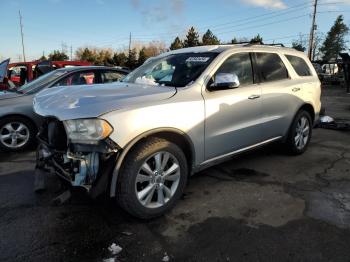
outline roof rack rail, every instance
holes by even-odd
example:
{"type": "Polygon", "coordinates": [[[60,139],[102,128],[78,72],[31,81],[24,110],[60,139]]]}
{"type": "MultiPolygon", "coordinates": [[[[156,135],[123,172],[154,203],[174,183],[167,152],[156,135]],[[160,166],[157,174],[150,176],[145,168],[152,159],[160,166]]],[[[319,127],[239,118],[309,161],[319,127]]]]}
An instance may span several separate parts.
{"type": "Polygon", "coordinates": [[[264,45],[274,46],[278,46],[285,47],[284,44],[280,43],[274,43],[270,44],[266,44],[264,45]]]}
{"type": "Polygon", "coordinates": [[[276,43],[266,44],[261,41],[242,41],[244,42],[229,43],[225,45],[235,45],[244,44],[246,46],[256,45],[273,46],[278,46],[285,47],[284,44],[280,43],[276,43]]]}
{"type": "Polygon", "coordinates": [[[257,45],[272,46],[277,46],[286,47],[281,43],[270,43],[266,44],[268,43],[264,43],[261,41],[257,41],[255,42],[249,42],[249,45],[257,45]]]}
{"type": "Polygon", "coordinates": [[[252,44],[252,42],[250,41],[242,41],[240,42],[231,43],[228,45],[234,44],[232,45],[239,44],[252,44]]]}

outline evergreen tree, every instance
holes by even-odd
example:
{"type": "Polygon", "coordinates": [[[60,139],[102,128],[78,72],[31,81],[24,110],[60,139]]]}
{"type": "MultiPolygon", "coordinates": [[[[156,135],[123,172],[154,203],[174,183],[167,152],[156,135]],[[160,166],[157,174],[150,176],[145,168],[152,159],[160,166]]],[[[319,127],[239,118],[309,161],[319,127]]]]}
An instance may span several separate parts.
{"type": "Polygon", "coordinates": [[[292,42],[292,48],[296,49],[297,50],[303,52],[305,52],[306,48],[307,47],[303,46],[303,44],[297,41],[293,41],[295,42],[292,42]]]}
{"type": "Polygon", "coordinates": [[[179,49],[183,47],[183,44],[179,37],[176,37],[174,41],[172,42],[170,46],[170,50],[174,50],[179,49]]]}
{"type": "Polygon", "coordinates": [[[122,66],[120,67],[126,66],[127,60],[128,59],[126,55],[124,54],[126,53],[114,53],[113,58],[113,64],[117,66],[122,66]]]}
{"type": "Polygon", "coordinates": [[[185,40],[183,46],[186,47],[191,47],[198,46],[199,44],[199,37],[198,33],[195,29],[194,27],[191,27],[188,32],[185,40]]]}
{"type": "Polygon", "coordinates": [[[42,55],[39,59],[39,61],[43,61],[47,60],[46,56],[44,55],[42,55]]]}
{"type": "Polygon", "coordinates": [[[231,44],[237,44],[238,42],[237,38],[234,37],[231,41],[231,44]]]}
{"type": "Polygon", "coordinates": [[[49,57],[50,60],[55,61],[64,61],[69,59],[68,55],[63,52],[62,52],[58,50],[54,50],[52,54],[51,52],[48,57],[49,57]]]}
{"type": "Polygon", "coordinates": [[[86,47],[87,48],[83,48],[85,49],[79,48],[76,52],[76,56],[78,60],[86,61],[91,63],[95,63],[96,59],[96,55],[93,51],[86,47]]]}
{"type": "Polygon", "coordinates": [[[325,40],[320,50],[323,55],[322,59],[328,61],[333,58],[337,58],[340,52],[341,52],[347,49],[346,48],[345,43],[346,45],[345,37],[349,30],[348,26],[343,22],[343,16],[342,15],[338,16],[334,24],[331,28],[329,32],[328,32],[325,40]]]}
{"type": "Polygon", "coordinates": [[[202,44],[205,45],[216,45],[220,44],[220,42],[216,36],[211,32],[212,31],[208,29],[206,33],[203,35],[202,40],[202,44]]]}
{"type": "Polygon", "coordinates": [[[113,60],[112,55],[113,57],[113,53],[111,50],[107,49],[99,49],[95,50],[95,60],[94,64],[97,65],[101,65],[110,66],[113,64],[113,60]]]}
{"type": "Polygon", "coordinates": [[[307,40],[302,33],[299,33],[299,38],[297,40],[293,40],[292,43],[292,48],[293,48],[299,51],[304,52],[306,51],[307,40]]]}
{"type": "Polygon", "coordinates": [[[145,52],[145,47],[144,47],[139,51],[138,58],[138,66],[141,66],[147,59],[148,58],[145,52]]]}
{"type": "Polygon", "coordinates": [[[131,50],[130,50],[129,54],[127,58],[126,66],[131,69],[133,69],[137,67],[137,61],[138,63],[137,59],[136,50],[135,48],[131,50]]]}
{"type": "Polygon", "coordinates": [[[261,34],[259,34],[257,35],[250,40],[250,43],[262,43],[263,42],[263,38],[259,35],[261,34]]]}

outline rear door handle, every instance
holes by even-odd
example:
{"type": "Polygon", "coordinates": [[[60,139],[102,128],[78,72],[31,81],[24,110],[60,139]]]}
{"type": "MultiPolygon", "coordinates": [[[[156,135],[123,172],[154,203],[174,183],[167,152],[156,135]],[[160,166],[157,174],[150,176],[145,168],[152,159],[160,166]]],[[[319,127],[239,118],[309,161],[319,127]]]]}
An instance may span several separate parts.
{"type": "Polygon", "coordinates": [[[292,91],[295,92],[300,91],[300,88],[293,88],[292,91]]]}
{"type": "Polygon", "coordinates": [[[260,95],[251,95],[247,98],[251,100],[255,99],[260,98],[260,95]]]}

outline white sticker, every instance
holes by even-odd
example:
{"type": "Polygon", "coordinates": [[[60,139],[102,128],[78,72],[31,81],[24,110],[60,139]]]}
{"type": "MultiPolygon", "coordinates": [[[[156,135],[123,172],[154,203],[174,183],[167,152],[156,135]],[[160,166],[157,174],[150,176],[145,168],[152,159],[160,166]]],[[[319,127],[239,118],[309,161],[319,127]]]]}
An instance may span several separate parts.
{"type": "Polygon", "coordinates": [[[190,57],[186,59],[186,62],[196,62],[203,63],[207,62],[210,58],[208,57],[190,57]]]}

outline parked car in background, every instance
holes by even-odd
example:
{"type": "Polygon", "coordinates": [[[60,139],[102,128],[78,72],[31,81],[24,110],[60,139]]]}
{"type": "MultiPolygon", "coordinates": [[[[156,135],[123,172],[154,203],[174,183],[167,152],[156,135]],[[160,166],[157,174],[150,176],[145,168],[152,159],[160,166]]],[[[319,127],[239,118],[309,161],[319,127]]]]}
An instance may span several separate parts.
{"type": "Polygon", "coordinates": [[[39,137],[37,167],[36,174],[42,174],[48,166],[60,177],[72,185],[85,188],[93,196],[108,192],[124,210],[137,217],[147,219],[161,215],[173,207],[184,191],[189,175],[245,151],[276,141],[283,141],[287,150],[294,154],[301,154],[306,150],[311,138],[313,123],[317,121],[321,106],[320,98],[321,94],[320,82],[312,65],[304,53],[288,48],[248,44],[242,45],[207,46],[175,50],[150,59],[123,79],[120,83],[88,88],[44,90],[34,98],[34,111],[45,118],[39,137]]]}
{"type": "Polygon", "coordinates": [[[30,62],[21,62],[13,63],[9,64],[8,69],[8,79],[12,81],[16,86],[20,86],[33,80],[46,73],[56,69],[69,67],[76,66],[90,66],[91,63],[83,61],[32,61],[30,62]]]}
{"type": "Polygon", "coordinates": [[[94,85],[98,88],[99,84],[112,83],[118,81],[123,77],[129,73],[126,70],[108,67],[90,66],[83,66],[79,67],[72,67],[59,69],[48,73],[16,89],[4,91],[0,92],[0,150],[6,150],[17,151],[22,150],[34,143],[38,128],[41,123],[41,117],[37,115],[33,112],[33,96],[43,89],[56,87],[61,89],[61,86],[94,85]]]}

